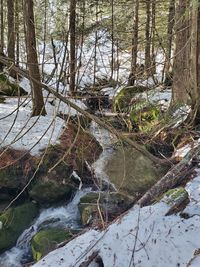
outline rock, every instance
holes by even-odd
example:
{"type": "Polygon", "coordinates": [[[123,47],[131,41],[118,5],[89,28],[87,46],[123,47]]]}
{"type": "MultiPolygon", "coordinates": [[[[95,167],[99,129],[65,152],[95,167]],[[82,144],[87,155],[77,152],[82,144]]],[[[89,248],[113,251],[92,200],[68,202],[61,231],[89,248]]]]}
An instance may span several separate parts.
{"type": "Polygon", "coordinates": [[[139,86],[139,85],[137,86],[126,86],[121,89],[116,95],[114,98],[113,105],[113,107],[114,111],[125,112],[129,111],[129,108],[132,103],[131,102],[133,98],[134,98],[137,93],[141,93],[149,90],[149,88],[144,86],[139,86]]]}
{"type": "Polygon", "coordinates": [[[23,89],[23,88],[16,84],[10,82],[6,76],[4,74],[0,74],[0,95],[13,96],[19,96],[19,95],[21,96],[29,94],[23,89]]]}
{"type": "Polygon", "coordinates": [[[163,169],[160,170],[153,162],[138,151],[133,148],[125,146],[120,146],[116,147],[114,153],[108,161],[105,167],[105,171],[109,178],[111,183],[113,183],[119,192],[123,192],[125,195],[127,194],[137,198],[143,194],[153,185],[160,179],[161,179],[164,173],[163,169]]]}
{"type": "Polygon", "coordinates": [[[0,159],[0,199],[2,200],[6,200],[11,198],[17,195],[19,191],[23,188],[32,174],[35,167],[35,159],[26,151],[22,151],[14,149],[8,148],[2,148],[0,151],[1,156],[0,159]]]}
{"type": "Polygon", "coordinates": [[[57,181],[51,180],[46,180],[48,181],[42,180],[44,181],[38,181],[34,187],[30,190],[29,194],[31,197],[33,199],[39,203],[41,205],[48,205],[54,203],[63,199],[67,200],[68,199],[69,199],[73,191],[72,187],[70,185],[66,184],[62,184],[57,181]]]}
{"type": "Polygon", "coordinates": [[[61,229],[52,228],[54,229],[40,230],[36,235],[34,235],[31,241],[31,246],[34,260],[37,261],[38,261],[47,254],[51,251],[55,249],[58,244],[64,241],[70,240],[77,231],[61,229]]]}
{"type": "Polygon", "coordinates": [[[183,210],[189,202],[189,198],[188,193],[185,188],[181,187],[176,188],[172,189],[171,189],[167,191],[164,195],[162,199],[162,201],[168,204],[169,205],[169,209],[166,215],[171,215],[179,212],[183,210]]]}
{"type": "Polygon", "coordinates": [[[20,206],[14,207],[16,208],[11,208],[4,212],[0,214],[0,220],[2,227],[0,230],[0,252],[2,252],[10,248],[15,245],[16,242],[21,233],[29,226],[32,221],[36,216],[38,212],[38,210],[35,204],[33,203],[27,203],[20,206]]]}
{"type": "Polygon", "coordinates": [[[130,208],[133,203],[134,203],[134,199],[128,196],[119,193],[95,192],[91,192],[81,198],[78,206],[81,216],[81,221],[84,226],[90,224],[91,222],[97,224],[101,223],[101,222],[99,211],[99,207],[100,209],[105,221],[107,220],[110,221],[114,219],[129,208],[130,208]],[[106,214],[106,219],[105,217],[106,214]]]}

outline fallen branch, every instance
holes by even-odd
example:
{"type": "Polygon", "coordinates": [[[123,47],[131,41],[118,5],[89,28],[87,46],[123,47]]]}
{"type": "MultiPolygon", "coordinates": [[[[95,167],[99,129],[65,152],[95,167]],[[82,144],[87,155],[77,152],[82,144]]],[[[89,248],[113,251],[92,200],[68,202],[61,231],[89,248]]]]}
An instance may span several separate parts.
{"type": "Polygon", "coordinates": [[[45,84],[40,82],[33,78],[25,71],[14,65],[12,61],[6,57],[0,56],[0,62],[1,62],[6,66],[15,71],[23,77],[24,77],[36,83],[41,86],[47,91],[63,102],[70,106],[77,111],[87,117],[91,119],[99,125],[107,130],[118,138],[127,143],[143,154],[145,156],[152,160],[156,165],[161,164],[165,164],[169,165],[169,161],[160,159],[154,156],[149,152],[141,146],[127,137],[123,135],[118,131],[114,128],[110,126],[94,115],[84,110],[77,105],[73,103],[69,100],[67,99],[55,90],[49,86],[45,84]]]}

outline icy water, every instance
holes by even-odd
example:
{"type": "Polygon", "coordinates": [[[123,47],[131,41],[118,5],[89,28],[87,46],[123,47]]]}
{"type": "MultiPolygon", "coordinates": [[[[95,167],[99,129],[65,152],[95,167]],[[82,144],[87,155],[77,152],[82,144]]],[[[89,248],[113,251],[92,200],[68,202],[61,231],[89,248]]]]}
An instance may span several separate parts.
{"type": "MultiPolygon", "coordinates": [[[[0,267],[20,267],[24,264],[31,261],[32,259],[30,244],[32,237],[41,229],[49,226],[54,227],[63,227],[75,229],[80,229],[79,219],[80,215],[78,209],[78,204],[81,197],[90,191],[89,187],[87,189],[82,189],[79,191],[77,191],[74,197],[70,203],[65,206],[62,206],[54,208],[50,208],[42,210],[39,216],[32,225],[21,234],[17,241],[16,246],[11,249],[0,255],[0,267]]],[[[107,181],[109,179],[106,175],[103,170],[107,160],[111,155],[113,150],[112,147],[113,142],[115,142],[115,138],[107,131],[103,129],[98,127],[98,125],[92,122],[91,124],[90,131],[97,140],[101,145],[103,149],[103,151],[98,160],[92,166],[94,170],[96,177],[99,179],[107,181]]]]}

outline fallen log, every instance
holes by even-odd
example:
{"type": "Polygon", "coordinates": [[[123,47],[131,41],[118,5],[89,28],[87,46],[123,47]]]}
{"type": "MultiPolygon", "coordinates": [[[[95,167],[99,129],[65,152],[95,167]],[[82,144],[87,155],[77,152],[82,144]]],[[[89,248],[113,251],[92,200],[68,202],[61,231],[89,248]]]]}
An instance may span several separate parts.
{"type": "Polygon", "coordinates": [[[42,83],[35,79],[31,77],[28,73],[16,66],[14,64],[11,59],[10,59],[6,57],[0,56],[0,62],[2,63],[10,69],[8,70],[12,70],[16,72],[22,76],[38,84],[39,85],[48,92],[52,94],[57,98],[71,107],[80,113],[89,118],[95,122],[100,126],[104,128],[121,140],[125,142],[133,147],[151,160],[156,165],[162,164],[169,165],[172,163],[167,160],[163,160],[154,156],[140,145],[123,135],[121,133],[111,126],[107,124],[100,119],[96,116],[84,110],[74,103],[59,93],[54,89],[52,87],[45,85],[47,84],[42,83]]]}
{"type": "Polygon", "coordinates": [[[186,155],[179,163],[175,165],[168,171],[166,175],[164,175],[162,179],[157,182],[150,190],[148,190],[138,202],[138,203],[141,207],[150,205],[151,204],[160,196],[168,190],[173,188],[174,187],[178,184],[182,182],[185,177],[185,174],[188,173],[188,169],[192,168],[191,165],[192,160],[200,153],[200,145],[198,145],[190,150],[186,155]]]}

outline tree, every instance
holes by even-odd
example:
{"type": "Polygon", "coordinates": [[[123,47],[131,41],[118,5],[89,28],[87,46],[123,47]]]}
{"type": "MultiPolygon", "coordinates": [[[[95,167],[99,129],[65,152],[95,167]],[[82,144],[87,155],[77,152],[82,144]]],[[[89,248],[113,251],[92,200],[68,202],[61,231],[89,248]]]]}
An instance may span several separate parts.
{"type": "Polygon", "coordinates": [[[189,36],[190,32],[189,31],[189,21],[190,23],[189,14],[189,1],[187,0],[179,0],[176,10],[176,25],[175,23],[176,38],[175,42],[176,46],[174,59],[173,72],[173,99],[172,103],[183,103],[187,102],[188,98],[188,94],[189,68],[190,47],[189,36]]]}
{"type": "Polygon", "coordinates": [[[76,0],[71,0],[70,3],[70,23],[69,27],[70,35],[70,92],[73,96],[76,92],[76,83],[75,85],[76,77],[76,0]]]}
{"type": "MultiPolygon", "coordinates": [[[[24,2],[24,7],[25,27],[26,27],[25,32],[26,36],[27,58],[27,63],[30,77],[40,82],[41,78],[40,77],[36,47],[35,25],[34,21],[33,2],[32,0],[27,0],[25,1],[24,2]]],[[[42,92],[42,88],[39,83],[33,81],[32,79],[31,83],[32,91],[32,97],[33,107],[32,116],[45,115],[47,115],[46,114],[43,97],[42,92]]]]}
{"type": "MultiPolygon", "coordinates": [[[[13,0],[7,0],[7,15],[8,31],[7,38],[8,36],[7,45],[7,50],[8,56],[15,64],[15,1],[13,0]]],[[[12,71],[11,70],[10,75],[15,78],[16,78],[16,73],[12,71]]]]}

